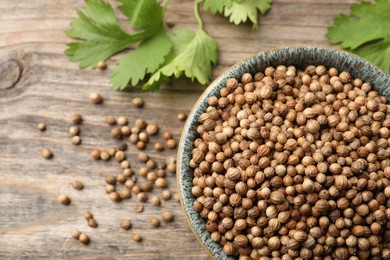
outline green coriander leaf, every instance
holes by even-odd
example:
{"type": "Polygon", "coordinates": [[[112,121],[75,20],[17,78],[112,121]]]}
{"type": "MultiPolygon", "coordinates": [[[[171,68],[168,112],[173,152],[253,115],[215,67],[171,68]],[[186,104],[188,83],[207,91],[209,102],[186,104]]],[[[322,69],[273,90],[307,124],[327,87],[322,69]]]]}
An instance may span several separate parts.
{"type": "Polygon", "coordinates": [[[231,7],[225,7],[224,16],[229,17],[229,21],[237,25],[243,22],[245,22],[249,19],[253,23],[253,27],[255,30],[258,26],[258,12],[260,11],[261,14],[265,14],[269,10],[271,6],[271,0],[233,0],[231,7]]]}
{"type": "Polygon", "coordinates": [[[143,37],[141,33],[130,35],[123,31],[119,26],[116,18],[115,13],[110,4],[102,0],[85,0],[86,6],[82,9],[78,11],[78,16],[72,20],[71,27],[66,32],[67,35],[74,38],[80,39],[81,41],[68,44],[69,48],[64,53],[69,56],[72,61],[80,61],[80,68],[84,68],[89,66],[96,67],[96,63],[102,60],[105,60],[114,54],[126,48],[130,45],[135,43],[143,37]]]}
{"type": "Polygon", "coordinates": [[[339,44],[344,49],[361,56],[369,60],[382,68],[385,72],[390,72],[390,2],[387,0],[378,0],[374,3],[364,2],[360,4],[355,4],[351,6],[352,13],[350,16],[342,14],[334,18],[335,26],[329,27],[328,30],[327,37],[332,44],[339,44]]]}
{"type": "Polygon", "coordinates": [[[124,90],[128,85],[135,86],[142,80],[144,79],[147,74],[155,72],[165,61],[166,56],[170,53],[172,45],[168,37],[162,28],[158,33],[142,42],[138,48],[131,51],[120,59],[119,59],[117,67],[113,70],[111,82],[114,90],[124,90]]]}
{"type": "Polygon", "coordinates": [[[217,44],[213,38],[209,36],[206,32],[199,28],[195,35],[189,31],[174,29],[170,35],[170,38],[174,46],[172,54],[167,58],[167,62],[158,70],[153,74],[147,83],[143,87],[144,90],[155,90],[164,78],[172,76],[178,77],[184,75],[192,80],[196,79],[199,83],[204,84],[209,80],[212,70],[212,65],[217,63],[218,55],[217,44]]]}
{"type": "Polygon", "coordinates": [[[209,10],[214,14],[219,13],[223,13],[224,8],[226,7],[230,7],[232,4],[232,0],[204,0],[204,4],[205,10],[209,10]]]}
{"type": "Polygon", "coordinates": [[[152,34],[154,31],[158,30],[162,27],[162,23],[164,14],[164,10],[162,6],[155,0],[118,0],[122,5],[118,7],[129,19],[132,26],[135,29],[143,30],[152,34]]]}

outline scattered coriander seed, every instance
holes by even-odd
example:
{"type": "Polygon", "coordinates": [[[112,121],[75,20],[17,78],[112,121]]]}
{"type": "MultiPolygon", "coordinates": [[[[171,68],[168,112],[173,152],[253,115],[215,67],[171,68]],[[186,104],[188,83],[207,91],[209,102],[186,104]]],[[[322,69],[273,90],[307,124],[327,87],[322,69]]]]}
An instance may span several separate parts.
{"type": "Polygon", "coordinates": [[[128,160],[124,160],[120,163],[120,167],[123,169],[131,168],[131,166],[128,160]]]}
{"type": "Polygon", "coordinates": [[[135,144],[137,144],[139,140],[138,135],[139,134],[134,133],[132,129],[132,133],[129,137],[129,139],[130,143],[135,144]]]}
{"type": "Polygon", "coordinates": [[[162,213],[162,219],[166,222],[172,222],[174,218],[174,217],[170,212],[166,211],[162,213]]]}
{"type": "Polygon", "coordinates": [[[133,240],[137,242],[141,242],[142,241],[142,237],[138,234],[133,234],[132,237],[133,240]]]}
{"type": "Polygon", "coordinates": [[[110,115],[111,116],[107,116],[106,119],[106,121],[108,125],[115,125],[116,124],[116,120],[115,117],[110,115]]]}
{"type": "Polygon", "coordinates": [[[170,139],[166,141],[166,146],[170,149],[174,149],[176,146],[176,141],[174,139],[170,139]]]}
{"type": "Polygon", "coordinates": [[[107,186],[106,184],[105,191],[108,195],[109,194],[112,192],[114,192],[116,189],[114,185],[108,184],[107,186]]]}
{"type": "Polygon", "coordinates": [[[92,103],[95,104],[101,104],[103,101],[103,97],[99,94],[101,93],[95,92],[91,92],[93,93],[90,93],[89,97],[92,103]]]}
{"type": "Polygon", "coordinates": [[[89,211],[85,211],[87,212],[84,212],[83,216],[86,220],[93,219],[93,214],[89,211]]]}
{"type": "Polygon", "coordinates": [[[120,128],[119,127],[115,127],[111,129],[111,135],[112,137],[117,139],[121,139],[123,135],[122,136],[122,132],[120,128]]]}
{"type": "Polygon", "coordinates": [[[104,149],[100,150],[100,159],[104,161],[106,161],[110,159],[111,157],[111,156],[108,150],[104,149]]]}
{"type": "Polygon", "coordinates": [[[69,128],[69,132],[70,136],[73,136],[71,137],[78,135],[80,130],[78,126],[72,126],[69,128]]]}
{"type": "Polygon", "coordinates": [[[98,226],[98,225],[95,219],[93,218],[91,218],[87,220],[88,226],[95,228],[98,226]]]}
{"type": "Polygon", "coordinates": [[[146,202],[148,200],[148,196],[147,193],[143,192],[139,192],[137,195],[137,200],[141,202],[146,202]]]}
{"type": "Polygon", "coordinates": [[[122,135],[126,137],[129,137],[131,134],[131,128],[129,126],[125,125],[126,126],[122,126],[121,129],[120,127],[122,135]]]}
{"type": "Polygon", "coordinates": [[[156,167],[156,162],[154,160],[150,159],[146,162],[146,167],[149,169],[155,169],[156,167]]]}
{"type": "Polygon", "coordinates": [[[90,239],[89,239],[88,235],[84,234],[86,233],[81,233],[79,237],[79,240],[81,243],[86,245],[90,243],[90,239]]]}
{"type": "Polygon", "coordinates": [[[126,143],[120,143],[122,144],[118,145],[117,149],[120,151],[124,151],[123,152],[127,150],[128,146],[126,143]]]}
{"type": "Polygon", "coordinates": [[[137,119],[135,122],[135,126],[140,129],[145,129],[147,126],[147,124],[145,120],[143,119],[137,119]]]}
{"type": "Polygon", "coordinates": [[[184,113],[180,113],[177,115],[177,119],[180,121],[185,121],[187,117],[188,116],[184,113]]]}
{"type": "Polygon", "coordinates": [[[145,207],[141,204],[137,203],[134,207],[134,211],[138,213],[143,212],[144,208],[145,207]]]}
{"type": "Polygon", "coordinates": [[[81,140],[80,136],[76,135],[77,136],[73,136],[71,141],[73,145],[80,145],[81,144],[81,140]]]}
{"type": "Polygon", "coordinates": [[[115,156],[115,155],[117,151],[118,150],[114,147],[110,147],[108,150],[109,155],[111,156],[115,156]]]}
{"type": "Polygon", "coordinates": [[[146,167],[141,167],[139,170],[139,175],[142,177],[146,178],[149,171],[148,170],[146,167]]]}
{"type": "Polygon", "coordinates": [[[166,176],[165,170],[161,169],[158,169],[156,173],[156,176],[161,178],[165,178],[166,176]]]}
{"type": "Polygon", "coordinates": [[[71,118],[71,122],[74,124],[80,124],[82,121],[83,120],[81,115],[79,113],[76,113],[72,114],[71,118]]]}
{"type": "Polygon", "coordinates": [[[127,199],[131,198],[131,191],[126,187],[122,189],[119,192],[121,199],[127,199]]]}
{"type": "Polygon", "coordinates": [[[58,196],[58,200],[60,204],[65,205],[69,205],[71,202],[70,198],[66,195],[65,194],[61,194],[58,196]]]}
{"type": "Polygon", "coordinates": [[[157,178],[155,181],[155,185],[159,188],[166,188],[168,185],[168,183],[166,179],[164,178],[157,178]]]}
{"type": "Polygon", "coordinates": [[[157,143],[154,143],[154,148],[156,151],[160,151],[164,150],[164,146],[163,143],[159,142],[155,142],[157,143]]]}
{"type": "Polygon", "coordinates": [[[132,177],[134,174],[133,170],[129,168],[127,168],[123,170],[122,174],[127,177],[132,177]]]}
{"type": "Polygon", "coordinates": [[[144,105],[144,100],[140,97],[136,97],[132,99],[132,103],[134,107],[139,108],[143,107],[144,105]]]}
{"type": "Polygon", "coordinates": [[[158,133],[159,129],[158,125],[155,123],[149,123],[146,127],[146,132],[150,135],[154,135],[158,133]]]}
{"type": "Polygon", "coordinates": [[[151,201],[152,205],[156,206],[160,206],[161,202],[159,197],[155,196],[154,195],[151,199],[151,201]]]}
{"type": "Polygon", "coordinates": [[[170,132],[166,131],[163,133],[163,137],[166,141],[172,139],[172,134],[170,132]]]}
{"type": "Polygon", "coordinates": [[[117,182],[123,184],[125,183],[126,179],[126,178],[123,174],[119,174],[116,178],[117,182]]]}
{"type": "Polygon", "coordinates": [[[82,181],[78,180],[74,180],[71,184],[74,189],[78,190],[82,190],[84,187],[84,185],[82,181]]]}
{"type": "Polygon", "coordinates": [[[95,160],[100,160],[100,150],[96,148],[92,149],[91,153],[91,157],[95,160]]]}
{"type": "Polygon", "coordinates": [[[96,68],[98,68],[100,70],[106,70],[107,68],[107,63],[104,61],[100,61],[96,64],[96,68]]]}
{"type": "Polygon", "coordinates": [[[108,184],[114,185],[116,184],[116,180],[115,176],[111,175],[106,175],[105,178],[105,182],[108,184]]]}
{"type": "Polygon", "coordinates": [[[115,202],[119,202],[121,201],[121,197],[119,193],[114,191],[115,192],[111,192],[109,195],[110,199],[115,202]]]}
{"type": "Polygon", "coordinates": [[[176,25],[175,24],[173,21],[167,20],[165,23],[168,28],[172,28],[176,25]]]}
{"type": "Polygon", "coordinates": [[[143,152],[139,152],[138,155],[138,160],[141,162],[147,162],[149,158],[150,157],[146,154],[148,153],[143,152]]]}
{"type": "Polygon", "coordinates": [[[163,190],[161,194],[161,199],[164,200],[169,200],[171,197],[171,192],[168,190],[163,190]]]}
{"type": "Polygon", "coordinates": [[[141,141],[138,141],[136,144],[136,148],[140,150],[141,150],[145,149],[146,145],[145,142],[141,141]]]}
{"type": "Polygon", "coordinates": [[[120,126],[124,126],[128,124],[128,121],[126,117],[124,116],[120,116],[117,118],[117,122],[120,126]]]}
{"type": "Polygon", "coordinates": [[[77,230],[73,230],[71,234],[72,238],[77,239],[75,240],[79,240],[79,238],[81,234],[81,232],[77,230]]]}
{"type": "Polygon", "coordinates": [[[40,131],[45,131],[46,129],[46,125],[44,123],[40,123],[37,125],[37,129],[40,131]]]}
{"type": "Polygon", "coordinates": [[[150,222],[149,222],[152,227],[156,227],[160,226],[160,222],[158,218],[154,217],[153,216],[150,220],[150,222]]]}
{"type": "Polygon", "coordinates": [[[117,151],[115,154],[115,159],[119,162],[124,161],[122,160],[126,159],[126,156],[124,152],[122,151],[117,151]]]}
{"type": "Polygon", "coordinates": [[[45,148],[41,150],[41,156],[46,159],[51,159],[53,156],[53,154],[51,150],[47,148],[45,148]]]}
{"type": "Polygon", "coordinates": [[[172,173],[176,173],[176,163],[169,163],[167,166],[167,168],[168,172],[172,173]]]}
{"type": "Polygon", "coordinates": [[[125,230],[129,230],[132,226],[132,225],[131,221],[127,219],[123,219],[122,221],[121,219],[120,226],[121,228],[125,230]]]}

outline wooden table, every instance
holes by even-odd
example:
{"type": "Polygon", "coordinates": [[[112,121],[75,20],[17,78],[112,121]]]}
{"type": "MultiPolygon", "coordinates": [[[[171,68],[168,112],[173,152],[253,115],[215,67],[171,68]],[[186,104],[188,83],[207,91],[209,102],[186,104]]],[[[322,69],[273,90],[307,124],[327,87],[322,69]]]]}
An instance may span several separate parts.
{"type": "MultiPolygon", "coordinates": [[[[107,148],[121,143],[110,138],[110,128],[105,122],[106,115],[127,116],[132,125],[137,117],[157,122],[162,130],[170,130],[178,141],[183,123],[175,119],[178,112],[188,113],[204,88],[180,81],[155,93],[125,93],[115,92],[110,89],[109,76],[117,57],[109,61],[108,71],[81,70],[63,54],[69,39],[64,33],[77,9],[85,4],[80,0],[0,0],[0,53],[1,73],[12,73],[11,65],[19,65],[22,71],[20,78],[12,87],[0,90],[0,259],[209,259],[208,255],[190,231],[179,204],[172,200],[164,203],[160,209],[146,202],[144,213],[134,213],[135,198],[119,203],[113,203],[105,193],[104,175],[121,173],[118,164],[113,160],[106,162],[92,160],[89,153],[93,147],[107,148]],[[81,113],[84,119],[81,128],[82,146],[72,146],[68,131],[72,113],[81,113]],[[149,228],[148,221],[152,216],[159,216],[163,210],[170,210],[175,216],[174,222],[155,229],[149,228]],[[91,242],[87,247],[71,238],[70,231],[77,229],[90,234],[91,242]],[[88,227],[82,215],[86,210],[90,210],[99,224],[97,229],[88,227]],[[94,105],[88,100],[89,92],[98,91],[104,96],[104,105],[94,105]],[[130,102],[131,98],[138,95],[147,101],[144,109],[133,108],[130,102]],[[67,193],[72,199],[71,206],[62,206],[56,201],[59,193],[67,193]],[[129,231],[123,231],[118,226],[122,218],[131,218],[135,226],[129,231]],[[53,160],[45,160],[39,155],[42,147],[49,147],[54,153],[53,160]],[[86,187],[81,191],[73,190],[69,183],[76,179],[82,180],[86,187]],[[144,239],[141,244],[131,240],[132,233],[140,233],[144,239]],[[47,125],[46,132],[40,132],[35,128],[40,121],[47,125]]],[[[217,39],[220,50],[220,61],[214,71],[214,77],[236,62],[262,50],[286,45],[311,44],[329,46],[325,36],[327,26],[332,25],[332,18],[340,12],[348,12],[349,6],[358,0],[274,0],[271,11],[261,19],[259,30],[253,31],[250,25],[234,26],[220,15],[214,16],[207,12],[202,12],[206,30],[217,39]]],[[[178,26],[193,29],[197,28],[193,12],[193,0],[173,0],[169,4],[167,18],[178,26]]],[[[126,154],[135,170],[142,166],[136,159],[137,151],[132,145],[126,154]]],[[[149,145],[150,156],[158,161],[169,155],[174,156],[175,151],[153,152],[149,145]]],[[[168,177],[171,192],[176,193],[176,180],[172,174],[168,177]]],[[[161,135],[154,140],[162,140],[161,135]]],[[[154,193],[161,193],[157,188],[154,193]]],[[[126,24],[124,19],[120,22],[126,24]]]]}

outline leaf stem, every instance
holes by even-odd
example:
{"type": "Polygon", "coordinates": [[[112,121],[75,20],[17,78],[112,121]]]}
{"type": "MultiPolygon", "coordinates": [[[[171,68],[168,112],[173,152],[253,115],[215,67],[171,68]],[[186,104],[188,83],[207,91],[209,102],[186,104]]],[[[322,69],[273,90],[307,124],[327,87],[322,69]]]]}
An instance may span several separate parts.
{"type": "Polygon", "coordinates": [[[162,4],[163,9],[163,13],[165,14],[166,8],[168,4],[169,0],[164,0],[162,4]]]}
{"type": "Polygon", "coordinates": [[[199,3],[201,1],[195,0],[194,3],[194,13],[198,23],[198,29],[203,29],[203,22],[199,12],[199,7],[198,9],[199,3]]]}

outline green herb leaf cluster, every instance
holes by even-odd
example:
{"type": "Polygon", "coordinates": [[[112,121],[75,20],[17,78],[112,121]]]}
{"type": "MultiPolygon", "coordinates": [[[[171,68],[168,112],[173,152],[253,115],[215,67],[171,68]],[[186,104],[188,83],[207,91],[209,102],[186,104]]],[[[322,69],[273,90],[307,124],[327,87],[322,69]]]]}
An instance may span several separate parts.
{"type": "Polygon", "coordinates": [[[206,10],[210,10],[214,14],[219,13],[224,14],[225,17],[229,17],[229,21],[237,25],[243,22],[245,22],[249,19],[253,24],[253,28],[256,29],[258,26],[258,18],[259,12],[264,15],[271,7],[271,0],[200,0],[204,2],[204,6],[206,10]]]}
{"type": "Polygon", "coordinates": [[[147,77],[146,82],[143,86],[143,90],[157,90],[164,79],[172,76],[176,77],[185,76],[202,84],[206,84],[211,75],[213,65],[217,63],[218,55],[218,49],[215,40],[204,31],[197,7],[197,2],[195,2],[195,14],[200,25],[196,33],[188,30],[176,29],[167,32],[163,26],[166,1],[161,5],[155,0],[118,0],[120,4],[119,9],[129,20],[130,25],[136,32],[131,34],[124,31],[119,25],[114,11],[110,4],[102,0],[85,0],[86,6],[78,12],[78,17],[73,19],[70,29],[66,31],[68,35],[79,40],[68,44],[69,48],[65,52],[72,61],[79,61],[81,68],[91,67],[95,68],[98,62],[107,59],[117,53],[137,44],[137,48],[131,50],[118,60],[117,66],[113,69],[111,82],[114,90],[122,90],[130,86],[135,87],[147,77]]]}
{"type": "Polygon", "coordinates": [[[334,18],[335,26],[329,27],[328,30],[327,37],[332,44],[339,44],[344,49],[363,57],[382,68],[385,72],[390,73],[390,2],[387,0],[377,0],[373,3],[365,1],[359,4],[355,4],[351,6],[351,15],[340,14],[340,15],[334,18]]]}

